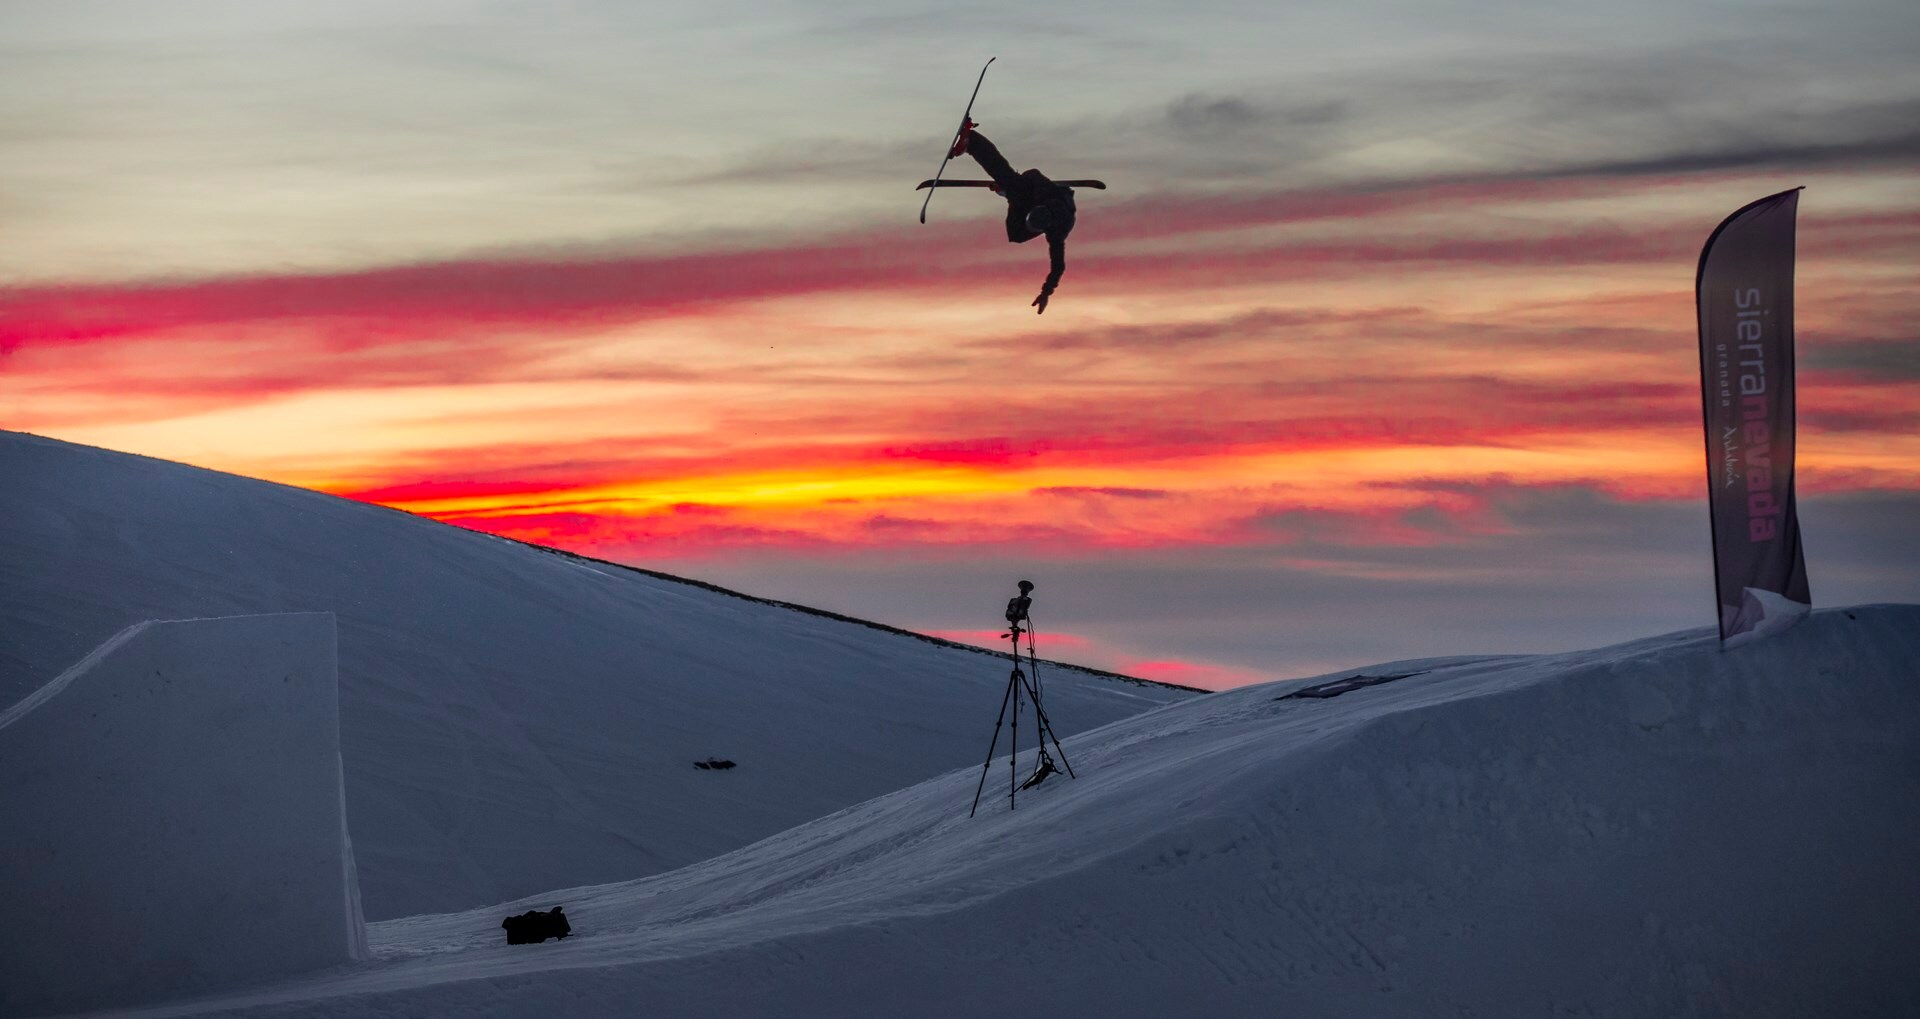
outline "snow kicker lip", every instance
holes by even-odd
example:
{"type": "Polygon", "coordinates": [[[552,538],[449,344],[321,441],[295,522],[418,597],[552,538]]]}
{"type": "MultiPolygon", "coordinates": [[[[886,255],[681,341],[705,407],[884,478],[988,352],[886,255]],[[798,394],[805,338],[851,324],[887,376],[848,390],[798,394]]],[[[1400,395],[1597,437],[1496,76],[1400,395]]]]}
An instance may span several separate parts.
{"type": "Polygon", "coordinates": [[[1275,697],[1274,700],[1301,698],[1326,699],[1354,690],[1424,674],[1427,670],[1371,676],[1361,674],[1305,688],[1275,697]]]}

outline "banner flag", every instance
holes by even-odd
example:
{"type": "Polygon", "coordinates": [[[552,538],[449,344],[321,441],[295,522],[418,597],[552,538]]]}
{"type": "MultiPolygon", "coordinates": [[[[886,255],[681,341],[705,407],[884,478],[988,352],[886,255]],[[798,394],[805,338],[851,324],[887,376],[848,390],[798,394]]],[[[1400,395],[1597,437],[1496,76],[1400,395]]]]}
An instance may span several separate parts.
{"type": "Polygon", "coordinates": [[[1794,496],[1795,403],[1793,330],[1795,225],[1799,187],[1751,202],[1724,220],[1709,237],[1700,255],[1696,286],[1709,490],[1720,638],[1725,648],[1789,628],[1810,610],[1811,601],[1794,496]]]}

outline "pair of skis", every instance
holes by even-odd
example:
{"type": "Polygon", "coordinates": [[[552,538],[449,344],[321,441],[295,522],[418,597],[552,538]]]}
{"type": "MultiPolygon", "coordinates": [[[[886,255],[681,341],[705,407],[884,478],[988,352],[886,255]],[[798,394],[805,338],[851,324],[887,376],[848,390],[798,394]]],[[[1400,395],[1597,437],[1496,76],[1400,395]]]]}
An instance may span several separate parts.
{"type": "MultiPolygon", "coordinates": [[[[977,97],[986,72],[997,57],[990,57],[987,64],[983,66],[959,126],[948,148],[948,155],[944,158],[934,178],[921,182],[915,189],[927,189],[929,193],[919,214],[919,222],[925,225],[928,206],[935,190],[945,187],[965,187],[998,189],[998,185],[993,181],[963,180],[947,181],[941,179],[946,166],[951,159],[953,147],[958,143],[970,120],[971,109],[977,97]]],[[[1061,185],[1071,187],[1082,187],[1105,190],[1107,184],[1098,180],[1067,180],[1055,182],[1061,185]]]]}
{"type": "MultiPolygon", "coordinates": [[[[921,182],[915,189],[944,188],[957,188],[966,187],[998,190],[998,183],[988,180],[943,180],[936,178],[921,182]]],[[[1104,190],[1107,186],[1104,182],[1091,179],[1058,180],[1053,183],[1069,187],[1083,187],[1104,190]]]]}

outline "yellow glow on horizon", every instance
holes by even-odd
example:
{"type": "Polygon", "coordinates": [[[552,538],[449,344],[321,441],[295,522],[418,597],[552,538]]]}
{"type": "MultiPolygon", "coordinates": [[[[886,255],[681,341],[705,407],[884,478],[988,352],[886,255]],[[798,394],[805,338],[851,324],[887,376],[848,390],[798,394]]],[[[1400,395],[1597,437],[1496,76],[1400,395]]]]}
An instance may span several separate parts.
{"type": "Polygon", "coordinates": [[[917,512],[947,519],[964,519],[1035,491],[1140,490],[1166,493],[1178,502],[1147,501],[1123,506],[1114,521],[1179,531],[1240,507],[1268,502],[1333,511],[1368,512],[1421,505],[1434,498],[1418,484],[1512,479],[1518,485],[1648,480],[1673,485],[1699,474],[1698,454],[1659,432],[1623,432],[1546,441],[1526,447],[1473,444],[1232,451],[1145,464],[932,464],[903,460],[877,460],[775,471],[723,472],[557,488],[541,492],[386,500],[388,505],[429,516],[530,517],[558,511],[629,516],[688,504],[796,519],[811,513],[866,514],[879,502],[911,503],[917,512]]]}

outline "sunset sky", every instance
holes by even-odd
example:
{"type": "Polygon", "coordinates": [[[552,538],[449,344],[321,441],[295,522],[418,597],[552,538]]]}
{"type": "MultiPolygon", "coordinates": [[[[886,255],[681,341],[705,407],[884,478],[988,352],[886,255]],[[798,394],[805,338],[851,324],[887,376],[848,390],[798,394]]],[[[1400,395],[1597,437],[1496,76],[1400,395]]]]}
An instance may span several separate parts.
{"type": "Polygon", "coordinates": [[[320,489],[475,528],[964,640],[991,643],[1016,579],[1032,579],[1043,655],[1211,688],[1424,654],[1556,651],[1713,622],[1692,285],[1700,243],[1745,201],[1801,184],[1798,276],[1801,517],[1815,606],[1920,598],[1920,4],[1887,2],[1480,2],[931,4],[847,2],[558,3],[331,0],[5,0],[0,18],[0,427],[320,489]],[[1081,194],[1065,280],[1044,317],[1028,307],[1046,273],[1045,244],[1008,245],[991,193],[942,191],[921,226],[916,213],[982,63],[996,54],[973,116],[1016,165],[1111,184],[1081,194]]]}

